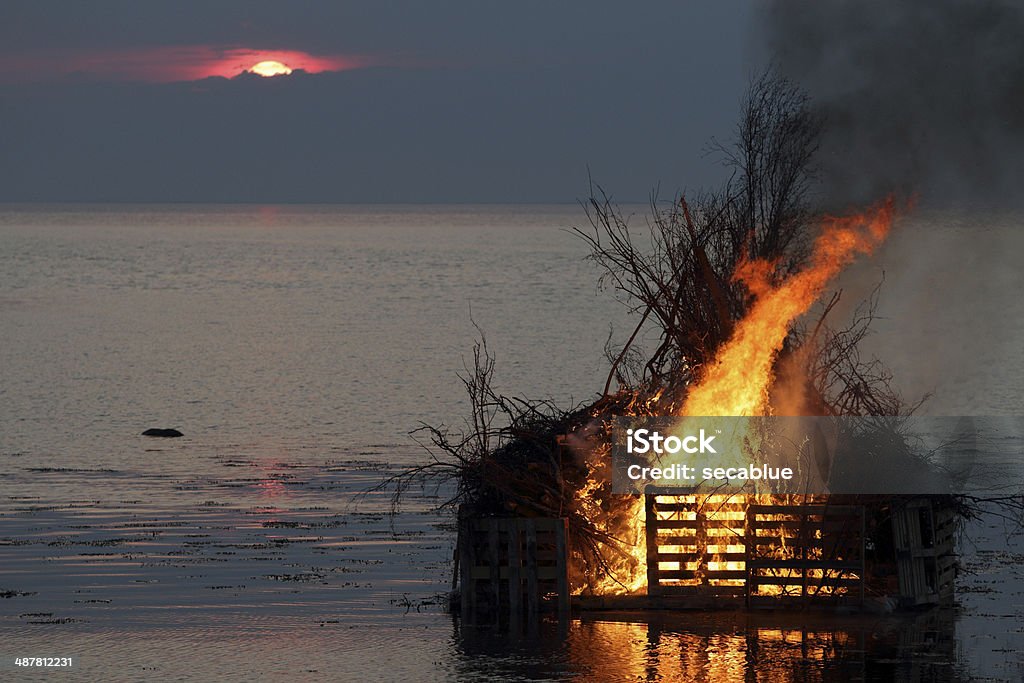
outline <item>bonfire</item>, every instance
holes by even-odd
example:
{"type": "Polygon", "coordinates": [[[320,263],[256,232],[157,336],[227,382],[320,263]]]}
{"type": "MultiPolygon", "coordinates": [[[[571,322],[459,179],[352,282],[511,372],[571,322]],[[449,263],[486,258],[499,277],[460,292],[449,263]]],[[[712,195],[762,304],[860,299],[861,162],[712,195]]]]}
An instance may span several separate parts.
{"type": "MultiPolygon", "coordinates": [[[[473,517],[563,518],[568,520],[570,554],[569,579],[574,594],[644,594],[652,577],[645,534],[653,521],[677,521],[680,529],[699,514],[715,526],[661,549],[676,560],[656,568],[682,584],[737,586],[751,552],[739,540],[752,505],[794,504],[796,497],[692,496],[661,497],[614,494],[611,487],[612,426],[616,417],[673,416],[689,417],[786,415],[885,416],[897,419],[879,423],[893,454],[912,452],[899,430],[899,417],[911,414],[921,402],[908,403],[892,388],[892,376],[878,360],[862,358],[858,348],[872,323],[879,290],[870,293],[845,325],[831,320],[842,293],[829,290],[842,270],[859,258],[867,257],[882,244],[904,207],[891,197],[861,211],[834,215],[812,210],[813,162],[822,125],[800,89],[770,73],[752,84],[732,144],[715,146],[734,173],[724,187],[664,203],[652,199],[649,218],[639,230],[598,187],[585,207],[590,226],[576,230],[602,274],[600,282],[620,299],[636,322],[624,345],[608,349],[609,369],[601,395],[591,403],[564,410],[550,402],[503,396],[491,386],[495,362],[482,335],[462,376],[473,411],[463,431],[425,425],[418,433],[431,454],[430,461],[390,479],[398,499],[411,486],[433,481],[454,482],[455,490],[446,503],[473,517]],[[653,338],[655,348],[642,350],[638,340],[653,338]]],[[[818,591],[841,590],[841,572],[831,585],[820,575],[818,591]]],[[[963,515],[970,511],[951,497],[947,506],[963,515]]],[[[884,526],[871,517],[866,534],[884,526]]],[[[886,510],[892,501],[873,501],[876,510],[886,510]]],[[[785,539],[772,552],[787,553],[785,539]]],[[[803,497],[798,502],[813,504],[822,500],[803,497]]]]}

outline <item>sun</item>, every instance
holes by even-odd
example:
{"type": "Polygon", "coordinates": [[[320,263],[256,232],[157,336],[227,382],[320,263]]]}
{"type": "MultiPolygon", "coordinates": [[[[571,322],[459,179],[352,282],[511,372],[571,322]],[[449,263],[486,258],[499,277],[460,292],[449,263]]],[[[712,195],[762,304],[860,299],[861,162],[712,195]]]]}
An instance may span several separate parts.
{"type": "Polygon", "coordinates": [[[267,60],[256,63],[248,71],[263,77],[270,77],[282,75],[287,75],[291,74],[293,70],[285,64],[281,62],[273,60],[267,60]]]}

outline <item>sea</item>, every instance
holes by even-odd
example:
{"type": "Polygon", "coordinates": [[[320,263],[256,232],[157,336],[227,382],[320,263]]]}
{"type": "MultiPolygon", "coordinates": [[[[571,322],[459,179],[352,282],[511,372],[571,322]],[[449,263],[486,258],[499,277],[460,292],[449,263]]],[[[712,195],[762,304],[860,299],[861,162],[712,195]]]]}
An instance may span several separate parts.
{"type": "MultiPolygon", "coordinates": [[[[628,338],[635,318],[596,269],[574,228],[590,227],[581,205],[546,206],[0,205],[0,680],[37,680],[43,672],[15,664],[18,658],[72,658],[72,667],[46,671],[51,678],[74,680],[396,680],[649,680],[1020,680],[1024,675],[1024,549],[1016,520],[990,514],[964,525],[956,609],[899,619],[884,615],[825,621],[789,614],[582,615],[523,634],[463,625],[445,609],[452,582],[453,516],[436,508],[452,493],[444,486],[411,491],[396,511],[385,477],[433,457],[422,425],[465,429],[469,406],[462,383],[475,341],[484,338],[496,361],[495,384],[501,392],[573,405],[596,398],[607,377],[606,345],[628,338]],[[141,436],[153,427],[181,430],[176,440],[141,436]]],[[[875,329],[864,350],[885,359],[908,399],[931,395],[920,410],[936,415],[1013,417],[1024,413],[1024,282],[1020,215],[1012,212],[914,210],[901,217],[886,247],[845,274],[837,316],[852,316],[880,283],[875,329]]],[[[1020,457],[1019,433],[996,428],[987,443],[1010,459],[1020,457]]],[[[643,240],[647,206],[623,206],[643,240]]]]}

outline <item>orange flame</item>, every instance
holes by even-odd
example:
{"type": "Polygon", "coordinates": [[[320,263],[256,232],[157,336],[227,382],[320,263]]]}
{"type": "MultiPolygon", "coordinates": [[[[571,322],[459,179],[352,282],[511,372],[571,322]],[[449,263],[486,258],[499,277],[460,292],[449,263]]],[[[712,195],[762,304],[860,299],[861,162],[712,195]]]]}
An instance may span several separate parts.
{"type": "Polygon", "coordinates": [[[853,216],[827,218],[822,232],[815,241],[808,266],[777,284],[773,283],[775,264],[764,260],[744,260],[738,265],[733,277],[745,284],[756,300],[746,317],[739,321],[730,340],[724,345],[698,385],[691,389],[681,411],[684,416],[749,416],[763,414],[768,392],[774,379],[773,364],[793,322],[819,298],[827,284],[859,254],[869,254],[886,238],[893,219],[893,201],[889,199],[877,209],[853,216]]]}
{"type": "MultiPolygon", "coordinates": [[[[822,231],[815,240],[807,267],[778,280],[775,263],[761,259],[740,261],[733,276],[735,280],[743,282],[755,300],[747,315],[736,324],[732,337],[725,343],[699,383],[691,388],[679,412],[683,417],[754,416],[766,413],[768,393],[774,381],[774,362],[794,321],[807,311],[822,294],[827,284],[860,254],[870,254],[886,237],[892,224],[894,209],[891,198],[879,206],[860,214],[825,218],[822,231]]],[[[615,532],[618,537],[635,544],[621,549],[617,558],[611,558],[608,566],[623,570],[620,575],[603,577],[595,588],[596,593],[639,592],[646,586],[646,559],[644,506],[640,497],[629,502],[627,528],[615,532]]],[[[715,556],[736,551],[726,538],[708,537],[704,553],[715,556]]],[[[743,570],[744,562],[711,561],[707,569],[743,570]]],[[[590,497],[588,490],[578,492],[578,500],[590,497]]],[[[646,406],[652,414],[657,414],[657,406],[646,406]]],[[[734,503],[743,497],[732,497],[734,503]]]]}

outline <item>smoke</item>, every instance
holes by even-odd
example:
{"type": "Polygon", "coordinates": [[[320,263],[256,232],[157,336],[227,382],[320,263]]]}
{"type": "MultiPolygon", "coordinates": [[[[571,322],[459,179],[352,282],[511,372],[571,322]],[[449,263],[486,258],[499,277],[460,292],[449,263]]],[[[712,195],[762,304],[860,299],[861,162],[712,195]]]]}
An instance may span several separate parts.
{"type": "Polygon", "coordinates": [[[871,202],[891,192],[917,195],[924,201],[999,204],[1020,204],[1018,188],[1024,177],[1024,7],[1007,1],[913,0],[906,2],[829,2],[778,0],[763,7],[766,47],[781,73],[807,89],[825,116],[826,128],[820,155],[823,200],[831,205],[871,202]]]}

